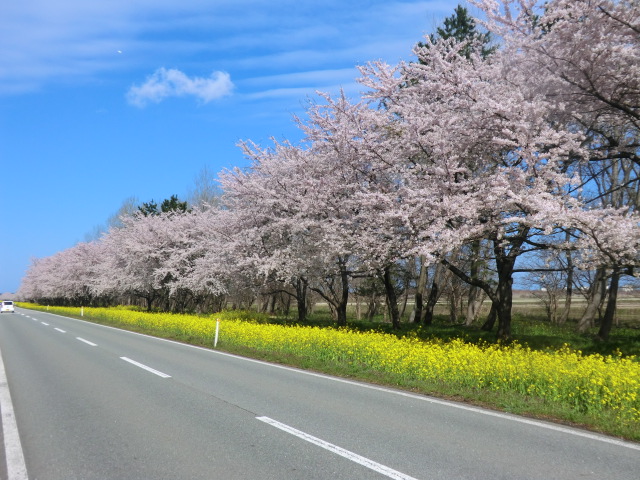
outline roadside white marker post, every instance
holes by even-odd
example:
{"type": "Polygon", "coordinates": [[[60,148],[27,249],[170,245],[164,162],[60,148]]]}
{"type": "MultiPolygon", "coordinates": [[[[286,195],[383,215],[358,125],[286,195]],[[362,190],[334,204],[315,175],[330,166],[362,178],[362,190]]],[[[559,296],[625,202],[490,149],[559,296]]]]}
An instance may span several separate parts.
{"type": "Polygon", "coordinates": [[[84,308],[82,305],[81,310],[81,317],[85,316],[84,315],[84,308]]]}
{"type": "Polygon", "coordinates": [[[216,319],[216,326],[214,342],[214,348],[216,348],[218,341],[219,334],[220,318],[216,319]]]}

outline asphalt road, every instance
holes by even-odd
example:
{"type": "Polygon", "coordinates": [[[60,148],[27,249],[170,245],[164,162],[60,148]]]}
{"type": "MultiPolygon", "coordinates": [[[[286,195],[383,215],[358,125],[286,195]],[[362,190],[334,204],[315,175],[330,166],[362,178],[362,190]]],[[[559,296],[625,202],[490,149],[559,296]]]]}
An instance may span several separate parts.
{"type": "Polygon", "coordinates": [[[23,480],[15,445],[20,447],[29,479],[53,480],[266,479],[493,479],[584,479],[640,479],[640,445],[586,432],[436,399],[315,374],[170,342],[54,315],[18,309],[16,313],[0,315],[0,351],[3,358],[11,404],[2,401],[4,450],[0,457],[6,457],[5,478],[23,480]],[[11,405],[20,437],[17,443],[10,429],[11,405]]]}

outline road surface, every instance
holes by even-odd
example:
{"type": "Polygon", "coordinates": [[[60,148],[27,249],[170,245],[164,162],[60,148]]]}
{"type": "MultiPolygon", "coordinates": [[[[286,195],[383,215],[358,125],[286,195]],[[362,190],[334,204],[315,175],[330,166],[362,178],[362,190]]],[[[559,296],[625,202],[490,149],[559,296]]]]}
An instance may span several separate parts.
{"type": "Polygon", "coordinates": [[[640,445],[561,426],[418,395],[260,362],[41,312],[19,309],[16,313],[0,315],[0,348],[7,380],[0,379],[0,389],[5,461],[4,476],[10,480],[45,480],[274,479],[390,479],[545,479],[637,480],[640,476],[640,445]]]}

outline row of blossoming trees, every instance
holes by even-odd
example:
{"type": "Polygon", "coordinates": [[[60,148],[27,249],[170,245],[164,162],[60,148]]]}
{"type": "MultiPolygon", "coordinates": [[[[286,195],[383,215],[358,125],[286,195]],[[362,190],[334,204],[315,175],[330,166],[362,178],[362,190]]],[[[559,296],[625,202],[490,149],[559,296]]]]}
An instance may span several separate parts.
{"type": "MultiPolygon", "coordinates": [[[[535,251],[558,252],[554,257],[569,259],[572,268],[595,271],[607,281],[612,310],[620,277],[633,273],[638,261],[639,224],[637,214],[639,151],[640,7],[636,0],[553,0],[537,11],[533,0],[472,0],[486,15],[485,27],[500,40],[500,48],[487,57],[480,45],[428,38],[414,50],[419,62],[390,65],[375,61],[360,68],[365,92],[358,101],[326,95],[308,109],[308,120],[298,122],[306,137],[300,145],[276,141],[267,149],[247,141],[241,145],[252,166],[221,173],[222,203],[214,208],[194,208],[192,212],[129,217],[97,241],[85,243],[32,263],[19,293],[28,299],[82,303],[126,301],[129,296],[144,299],[149,307],[181,309],[186,305],[221,309],[225,295],[254,292],[270,282],[279,282],[297,301],[300,318],[304,318],[310,291],[330,304],[339,324],[346,325],[347,305],[355,279],[377,278],[384,287],[390,319],[397,325],[399,320],[395,272],[398,265],[417,258],[423,267],[438,265],[489,299],[500,337],[510,335],[513,278],[521,261],[535,251]]],[[[606,338],[612,323],[605,319],[600,334],[606,338]]]]}

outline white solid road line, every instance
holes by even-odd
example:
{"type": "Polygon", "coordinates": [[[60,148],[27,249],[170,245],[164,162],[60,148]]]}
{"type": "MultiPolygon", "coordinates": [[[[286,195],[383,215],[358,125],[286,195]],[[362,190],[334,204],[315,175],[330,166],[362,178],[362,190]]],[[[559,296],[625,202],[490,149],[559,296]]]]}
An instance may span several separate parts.
{"type": "Polygon", "coordinates": [[[28,478],[24,456],[18,430],[9,388],[2,356],[0,351],[0,408],[1,412],[5,451],[8,480],[28,480],[28,478]]]}
{"type": "Polygon", "coordinates": [[[396,480],[417,480],[415,478],[402,473],[345,449],[284,424],[268,417],[263,416],[261,417],[256,417],[256,419],[273,426],[279,429],[334,453],[366,467],[390,478],[396,480]]]}
{"type": "Polygon", "coordinates": [[[150,372],[163,378],[171,378],[171,376],[162,372],[161,372],[143,364],[133,360],[126,357],[119,357],[123,360],[145,370],[150,372]]]}
{"type": "Polygon", "coordinates": [[[76,337],[76,339],[91,346],[96,346],[98,345],[94,343],[80,337],[76,337]]]}

